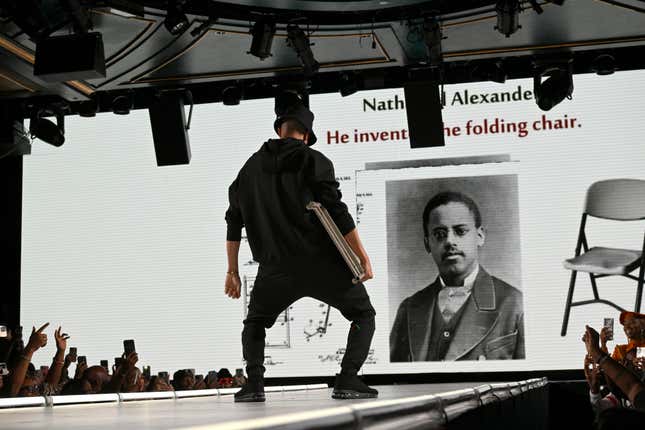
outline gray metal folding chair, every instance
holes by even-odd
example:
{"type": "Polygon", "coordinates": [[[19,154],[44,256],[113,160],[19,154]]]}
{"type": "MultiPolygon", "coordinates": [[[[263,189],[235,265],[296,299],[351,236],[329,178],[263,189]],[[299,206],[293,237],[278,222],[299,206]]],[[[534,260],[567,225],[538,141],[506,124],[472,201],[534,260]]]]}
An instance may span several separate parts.
{"type": "Polygon", "coordinates": [[[585,207],[581,220],[578,238],[574,257],[563,261],[564,268],[571,270],[570,284],[565,309],[561,332],[561,336],[566,336],[571,307],[595,303],[602,303],[612,306],[621,311],[625,310],[609,300],[599,298],[596,279],[609,276],[623,276],[637,281],[637,291],[634,312],[640,312],[642,294],[645,272],[644,256],[645,252],[645,231],[643,235],[643,245],[640,251],[634,250],[600,247],[589,247],[585,233],[585,225],[588,216],[619,221],[631,221],[645,219],[645,180],[625,179],[614,179],[594,182],[587,191],[585,207]],[[585,272],[589,274],[594,299],[572,302],[577,272],[585,272]],[[634,276],[630,273],[640,268],[638,276],[634,276]]]}

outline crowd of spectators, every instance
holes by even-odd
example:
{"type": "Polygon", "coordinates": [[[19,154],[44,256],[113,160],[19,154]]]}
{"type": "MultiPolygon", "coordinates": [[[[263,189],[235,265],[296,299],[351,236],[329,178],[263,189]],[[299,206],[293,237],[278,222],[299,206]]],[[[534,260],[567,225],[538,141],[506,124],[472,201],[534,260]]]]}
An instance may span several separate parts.
{"type": "Polygon", "coordinates": [[[58,327],[54,332],[56,352],[49,366],[41,366],[37,370],[32,361],[34,355],[48,343],[48,337],[45,331],[49,322],[37,329],[33,327],[26,345],[24,342],[21,328],[13,331],[3,326],[0,330],[0,397],[4,397],[112,393],[125,393],[151,391],[192,390],[240,387],[247,381],[241,369],[236,369],[236,374],[232,375],[228,369],[223,368],[218,371],[210,371],[206,376],[195,374],[195,369],[183,369],[175,371],[171,380],[169,372],[160,372],[156,375],[150,375],[150,366],[144,366],[142,371],[138,366],[138,354],[133,351],[124,352],[111,367],[106,360],[99,365],[88,365],[84,356],[78,356],[76,347],[67,348],[68,335],[58,327]],[[70,376],[69,369],[72,363],[76,363],[74,374],[70,376]]]}
{"type": "Polygon", "coordinates": [[[616,344],[610,355],[607,343],[614,335],[608,327],[604,327],[599,333],[588,325],[582,339],[586,346],[587,354],[584,359],[584,373],[589,386],[590,400],[596,414],[596,427],[603,430],[608,429],[645,428],[645,358],[644,354],[645,342],[645,314],[630,312],[622,312],[619,319],[627,338],[627,344],[616,344]]]}

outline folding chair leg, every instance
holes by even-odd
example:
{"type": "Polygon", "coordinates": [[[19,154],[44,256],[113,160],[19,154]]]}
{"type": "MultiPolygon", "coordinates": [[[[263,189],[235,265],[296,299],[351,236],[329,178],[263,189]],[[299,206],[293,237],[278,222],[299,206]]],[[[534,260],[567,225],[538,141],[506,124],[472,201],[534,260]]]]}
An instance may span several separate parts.
{"type": "Polygon", "coordinates": [[[597,288],[596,279],[593,273],[589,273],[590,280],[592,288],[593,293],[594,295],[594,299],[597,300],[599,299],[599,296],[597,288]]]}
{"type": "Polygon", "coordinates": [[[566,336],[569,318],[574,289],[575,284],[576,280],[577,271],[572,271],[570,281],[569,289],[566,302],[564,316],[561,331],[561,336],[566,336]]]}

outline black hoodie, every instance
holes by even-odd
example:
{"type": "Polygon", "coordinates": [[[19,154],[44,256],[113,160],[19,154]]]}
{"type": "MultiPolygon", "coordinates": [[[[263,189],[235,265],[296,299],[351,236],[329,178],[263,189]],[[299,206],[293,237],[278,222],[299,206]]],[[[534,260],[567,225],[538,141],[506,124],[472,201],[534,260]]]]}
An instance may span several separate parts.
{"type": "Polygon", "coordinates": [[[306,146],[302,140],[288,138],[268,140],[245,164],[229,189],[229,207],[226,212],[227,230],[227,241],[241,241],[241,228],[246,227],[247,236],[255,261],[264,264],[288,263],[299,258],[336,253],[333,243],[314,214],[306,209],[306,204],[313,200],[319,202],[327,209],[343,235],[354,229],[355,224],[344,203],[335,176],[332,162],[321,153],[306,146]]]}

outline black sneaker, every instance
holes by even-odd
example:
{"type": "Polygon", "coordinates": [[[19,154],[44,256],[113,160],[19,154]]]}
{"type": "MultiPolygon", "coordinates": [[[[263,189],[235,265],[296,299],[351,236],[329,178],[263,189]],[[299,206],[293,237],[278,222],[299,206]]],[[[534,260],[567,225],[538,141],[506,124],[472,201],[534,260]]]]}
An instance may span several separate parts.
{"type": "Polygon", "coordinates": [[[234,394],[234,402],[265,402],[265,398],[264,385],[263,381],[248,381],[238,392],[234,394]]]}
{"type": "Polygon", "coordinates": [[[332,398],[337,399],[353,399],[376,398],[378,395],[378,391],[366,385],[358,376],[354,375],[337,374],[336,377],[332,398]]]}

